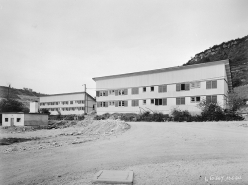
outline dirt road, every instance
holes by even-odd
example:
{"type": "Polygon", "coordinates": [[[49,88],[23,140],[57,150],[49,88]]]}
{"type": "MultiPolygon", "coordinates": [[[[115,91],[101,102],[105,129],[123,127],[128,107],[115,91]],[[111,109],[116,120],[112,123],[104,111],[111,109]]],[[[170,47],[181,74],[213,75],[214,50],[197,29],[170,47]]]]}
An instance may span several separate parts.
{"type": "Polygon", "coordinates": [[[1,154],[1,163],[0,172],[1,184],[92,184],[92,177],[98,170],[107,169],[134,170],[134,184],[148,184],[146,185],[169,184],[248,184],[248,122],[221,122],[213,123],[209,122],[201,123],[176,123],[172,122],[156,123],[150,123],[137,122],[129,123],[132,128],[120,135],[116,136],[111,136],[91,142],[83,143],[76,145],[68,145],[50,149],[29,151],[25,151],[18,153],[1,154]]]}

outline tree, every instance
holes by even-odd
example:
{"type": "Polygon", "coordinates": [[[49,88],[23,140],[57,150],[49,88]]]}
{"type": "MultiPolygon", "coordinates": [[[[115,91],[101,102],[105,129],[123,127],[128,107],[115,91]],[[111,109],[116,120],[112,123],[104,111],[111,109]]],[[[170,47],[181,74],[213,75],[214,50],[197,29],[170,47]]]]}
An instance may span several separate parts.
{"type": "Polygon", "coordinates": [[[29,112],[29,109],[24,106],[24,104],[16,100],[12,99],[2,99],[0,102],[0,112],[29,112]]]}
{"type": "Polygon", "coordinates": [[[45,108],[41,109],[38,111],[43,114],[47,114],[50,115],[51,114],[49,110],[45,108]]]}
{"type": "Polygon", "coordinates": [[[243,97],[239,97],[241,96],[237,93],[235,92],[231,92],[228,94],[228,98],[227,103],[228,109],[229,109],[234,112],[235,112],[240,108],[246,104],[243,97]]]}
{"type": "Polygon", "coordinates": [[[225,120],[225,116],[224,111],[221,106],[220,107],[218,103],[214,103],[212,102],[208,103],[206,100],[202,100],[198,105],[198,107],[202,110],[201,115],[202,120],[207,121],[214,121],[225,120]]]}

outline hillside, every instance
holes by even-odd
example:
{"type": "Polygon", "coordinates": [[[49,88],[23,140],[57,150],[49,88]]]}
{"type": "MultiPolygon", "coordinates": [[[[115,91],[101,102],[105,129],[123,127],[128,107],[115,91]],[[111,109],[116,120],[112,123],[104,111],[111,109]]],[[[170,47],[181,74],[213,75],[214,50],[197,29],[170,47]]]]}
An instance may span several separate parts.
{"type": "Polygon", "coordinates": [[[185,64],[183,65],[190,65],[194,64],[203,63],[228,59],[230,60],[230,66],[231,70],[233,87],[243,86],[248,84],[248,34],[247,36],[226,42],[224,42],[218,45],[215,45],[204,51],[197,54],[192,58],[185,64]]]}
{"type": "Polygon", "coordinates": [[[4,86],[0,86],[0,100],[4,98],[7,98],[9,94],[9,98],[15,99],[23,103],[27,107],[29,107],[29,102],[38,101],[40,96],[44,95],[46,94],[41,94],[34,91],[32,91],[29,89],[21,89],[9,88],[4,86]]]}

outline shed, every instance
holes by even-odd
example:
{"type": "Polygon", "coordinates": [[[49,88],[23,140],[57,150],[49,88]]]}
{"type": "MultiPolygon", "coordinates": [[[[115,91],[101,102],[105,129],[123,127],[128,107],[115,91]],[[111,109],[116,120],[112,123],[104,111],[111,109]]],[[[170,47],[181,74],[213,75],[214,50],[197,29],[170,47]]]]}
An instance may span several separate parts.
{"type": "Polygon", "coordinates": [[[44,126],[48,125],[48,114],[33,113],[15,112],[3,112],[2,115],[2,126],[44,126]]]}

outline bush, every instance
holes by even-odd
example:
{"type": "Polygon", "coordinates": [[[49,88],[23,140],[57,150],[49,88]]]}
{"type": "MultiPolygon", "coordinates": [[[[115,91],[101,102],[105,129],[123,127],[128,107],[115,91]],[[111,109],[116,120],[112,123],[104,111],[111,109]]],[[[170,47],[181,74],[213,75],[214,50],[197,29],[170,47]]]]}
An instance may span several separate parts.
{"type": "Polygon", "coordinates": [[[50,115],[51,114],[49,110],[45,108],[41,109],[38,111],[43,114],[47,114],[50,115]]]}
{"type": "Polygon", "coordinates": [[[173,115],[173,120],[176,121],[177,121],[181,122],[186,121],[188,122],[193,121],[194,118],[192,117],[190,113],[186,110],[183,111],[179,109],[173,109],[171,113],[172,117],[173,115]]]}
{"type": "Polygon", "coordinates": [[[110,118],[110,114],[108,113],[106,113],[102,115],[96,115],[94,118],[94,120],[105,120],[109,118],[110,118]]]}
{"type": "Polygon", "coordinates": [[[120,115],[120,119],[126,121],[137,121],[139,119],[139,115],[134,113],[125,113],[127,114],[122,114],[120,115]]]}
{"type": "Polygon", "coordinates": [[[237,121],[242,120],[244,119],[235,112],[236,111],[230,110],[225,110],[221,107],[220,107],[218,103],[208,103],[204,100],[201,102],[200,102],[198,106],[202,109],[201,116],[201,121],[237,121]]]}
{"type": "Polygon", "coordinates": [[[18,101],[14,99],[2,99],[0,102],[0,112],[23,112],[28,113],[29,111],[30,110],[26,107],[25,106],[23,103],[18,101]]]}
{"type": "Polygon", "coordinates": [[[162,122],[167,121],[169,120],[169,116],[168,114],[164,114],[160,112],[154,112],[152,113],[148,111],[146,111],[142,113],[137,116],[137,121],[141,121],[154,122],[162,122]]]}

